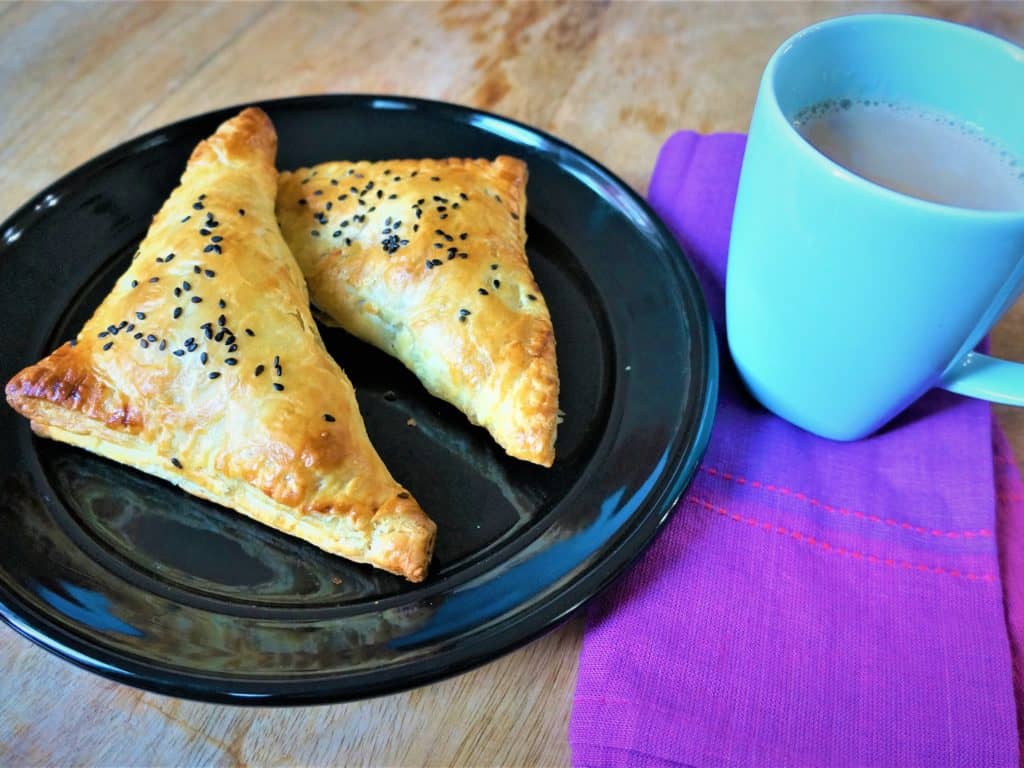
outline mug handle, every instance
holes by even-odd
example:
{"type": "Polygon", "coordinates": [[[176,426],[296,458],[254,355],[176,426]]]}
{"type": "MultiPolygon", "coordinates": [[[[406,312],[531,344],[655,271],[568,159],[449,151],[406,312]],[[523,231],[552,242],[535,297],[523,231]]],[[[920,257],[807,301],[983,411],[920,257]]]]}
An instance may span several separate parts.
{"type": "Polygon", "coordinates": [[[976,352],[970,352],[957,364],[945,372],[939,383],[942,388],[955,393],[996,403],[1017,406],[1024,406],[1024,363],[1012,362],[976,352]]]}

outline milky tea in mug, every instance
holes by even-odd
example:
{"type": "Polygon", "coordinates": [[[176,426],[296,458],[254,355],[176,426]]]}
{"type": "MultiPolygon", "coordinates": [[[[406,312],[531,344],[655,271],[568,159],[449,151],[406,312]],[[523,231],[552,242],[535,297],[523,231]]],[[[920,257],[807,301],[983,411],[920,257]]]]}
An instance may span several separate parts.
{"type": "Polygon", "coordinates": [[[1024,364],[993,358],[976,349],[990,328],[1024,290],[1024,116],[1019,96],[1024,90],[1024,50],[981,31],[932,19],[879,13],[831,19],[805,29],[782,44],[764,70],[751,122],[734,209],[726,277],[726,327],[730,354],[750,393],[772,412],[816,434],[839,440],[858,439],[872,434],[934,386],[996,402],[1024,405],[1024,364]]]}
{"type": "Polygon", "coordinates": [[[978,129],[953,116],[901,103],[851,98],[835,98],[804,108],[793,117],[793,125],[808,142],[828,158],[863,178],[890,189],[919,199],[962,208],[998,211],[1024,210],[1024,163],[1007,148],[978,129]]]}

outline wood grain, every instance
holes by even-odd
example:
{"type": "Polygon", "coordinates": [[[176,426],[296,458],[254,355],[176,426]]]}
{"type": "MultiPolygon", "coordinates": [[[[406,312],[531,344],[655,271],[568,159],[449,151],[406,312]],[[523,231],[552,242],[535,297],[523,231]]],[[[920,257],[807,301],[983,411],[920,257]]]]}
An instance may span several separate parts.
{"type": "MultiPolygon", "coordinates": [[[[1024,7],[1018,4],[604,3],[433,4],[163,3],[74,4],[22,2],[0,4],[0,219],[53,180],[96,154],[141,132],[210,109],[276,97],[325,92],[388,92],[457,101],[506,114],[553,132],[598,158],[642,192],[660,145],[673,130],[685,127],[708,131],[745,131],[762,67],[781,40],[811,22],[857,10],[904,11],[953,19],[1024,42],[1024,7]]],[[[565,766],[569,759],[566,733],[583,623],[578,618],[528,647],[464,676],[403,694],[345,705],[281,710],[250,710],[175,700],[113,684],[58,660],[6,629],[0,630],[0,765],[484,765],[565,766]]],[[[995,353],[1024,360],[1024,306],[1013,309],[994,332],[995,353]]],[[[1024,411],[998,409],[1019,455],[1024,456],[1024,411]]]]}

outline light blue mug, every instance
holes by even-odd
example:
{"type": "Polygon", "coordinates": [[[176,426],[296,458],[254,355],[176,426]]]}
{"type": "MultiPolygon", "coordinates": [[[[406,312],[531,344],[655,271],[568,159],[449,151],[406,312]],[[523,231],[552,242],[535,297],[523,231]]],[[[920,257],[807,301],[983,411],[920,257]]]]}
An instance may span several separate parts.
{"type": "Polygon", "coordinates": [[[812,432],[838,440],[854,440],[872,433],[933,386],[1000,403],[1024,405],[1024,366],[971,351],[1024,288],[1024,211],[992,212],[955,208],[911,198],[862,179],[826,158],[797,133],[790,120],[801,109],[832,98],[875,99],[926,107],[975,123],[1024,158],[1024,51],[1002,40],[966,27],[924,18],[889,15],[864,15],[833,19],[805,29],[783,44],[770,60],[761,81],[743,163],[731,235],[726,288],[727,335],[732,357],[754,397],[776,414],[812,432]]]}

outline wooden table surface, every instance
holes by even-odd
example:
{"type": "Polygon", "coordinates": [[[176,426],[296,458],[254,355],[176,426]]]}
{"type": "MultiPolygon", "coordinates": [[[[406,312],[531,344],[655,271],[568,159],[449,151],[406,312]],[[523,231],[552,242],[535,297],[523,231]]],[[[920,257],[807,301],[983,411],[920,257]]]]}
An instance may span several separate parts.
{"type": "MultiPolygon", "coordinates": [[[[667,4],[296,4],[290,3],[80,4],[0,3],[0,219],[65,172],[125,139],[172,121],[213,108],[291,95],[336,92],[380,92],[430,97],[486,108],[550,130],[609,166],[638,190],[644,191],[660,144],[675,128],[741,132],[747,128],[760,71],[781,40],[813,21],[857,10],[898,10],[950,18],[1024,43],[1024,5],[902,3],[893,5],[779,3],[667,4]]],[[[566,733],[583,631],[579,617],[543,639],[471,673],[415,691],[358,703],[312,708],[256,710],[188,702],[138,691],[78,670],[0,626],[0,765],[155,765],[288,764],[315,765],[568,765],[566,733]]],[[[993,337],[996,353],[1024,360],[1024,308],[1017,308],[1000,323],[993,337]]],[[[1024,414],[1000,408],[1000,419],[1024,457],[1024,414]]]]}

